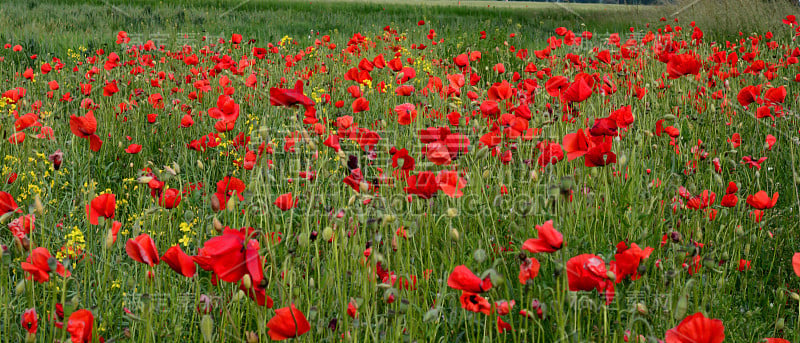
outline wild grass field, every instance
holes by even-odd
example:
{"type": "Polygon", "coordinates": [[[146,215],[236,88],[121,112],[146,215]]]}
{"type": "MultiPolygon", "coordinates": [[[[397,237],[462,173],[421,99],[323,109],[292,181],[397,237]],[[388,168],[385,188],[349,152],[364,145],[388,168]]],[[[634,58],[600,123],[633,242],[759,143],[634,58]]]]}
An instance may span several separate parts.
{"type": "Polygon", "coordinates": [[[313,342],[800,342],[800,226],[798,222],[800,142],[800,48],[796,6],[774,3],[694,1],[659,7],[453,1],[125,1],[28,0],[0,3],[0,320],[0,342],[263,342],[288,339],[313,342]]]}

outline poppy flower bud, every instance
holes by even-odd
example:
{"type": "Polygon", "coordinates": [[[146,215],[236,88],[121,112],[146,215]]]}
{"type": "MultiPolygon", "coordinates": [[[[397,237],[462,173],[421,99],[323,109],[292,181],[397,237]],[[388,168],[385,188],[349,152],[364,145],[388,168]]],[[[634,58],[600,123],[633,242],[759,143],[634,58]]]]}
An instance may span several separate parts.
{"type": "Polygon", "coordinates": [[[309,277],[309,281],[308,283],[309,287],[313,289],[315,286],[315,280],[312,276],[310,279],[309,277]]]}
{"type": "Polygon", "coordinates": [[[34,333],[26,332],[25,342],[28,343],[32,343],[36,341],[36,334],[34,333]]]}
{"type": "Polygon", "coordinates": [[[490,150],[488,147],[484,146],[477,151],[476,156],[479,160],[484,159],[488,156],[490,150]]]}
{"type": "Polygon", "coordinates": [[[199,297],[197,306],[196,307],[197,312],[201,314],[206,314],[210,313],[213,308],[212,306],[213,304],[211,298],[204,294],[203,294],[199,297]]]}
{"type": "Polygon", "coordinates": [[[241,282],[242,280],[242,285],[245,290],[249,290],[252,286],[252,280],[249,274],[246,274],[242,277],[241,282]]]}
{"type": "Polygon", "coordinates": [[[735,233],[739,236],[744,236],[745,234],[745,233],[742,226],[741,225],[737,225],[737,227],[735,229],[735,233]]]}
{"type": "Polygon", "coordinates": [[[794,292],[789,292],[789,294],[790,298],[796,301],[800,301],[800,295],[794,292]]]}
{"type": "Polygon", "coordinates": [[[369,183],[363,181],[359,183],[359,188],[361,192],[365,192],[369,190],[369,183]]]}
{"type": "Polygon", "coordinates": [[[27,252],[30,248],[30,244],[29,240],[26,235],[25,237],[14,237],[14,240],[15,246],[19,251],[23,252],[27,252]]]}
{"type": "Polygon", "coordinates": [[[18,295],[18,296],[23,294],[26,290],[26,279],[23,279],[18,282],[17,283],[15,287],[15,294],[18,295]]]}
{"type": "Polygon", "coordinates": [[[214,216],[212,222],[213,228],[219,233],[221,233],[222,232],[223,226],[222,224],[216,216],[214,216]]]}
{"type": "Polygon", "coordinates": [[[197,165],[198,169],[202,170],[204,169],[204,165],[201,160],[198,159],[197,161],[197,165]]]}
{"type": "Polygon", "coordinates": [[[15,212],[11,211],[1,215],[0,216],[0,224],[5,224],[8,220],[10,218],[15,215],[15,212]]]}
{"type": "Polygon", "coordinates": [[[232,213],[235,211],[236,203],[236,198],[235,196],[231,196],[227,201],[226,204],[226,209],[227,211],[232,213]]]}
{"type": "Polygon", "coordinates": [[[34,202],[34,206],[33,204],[34,210],[37,214],[42,215],[44,210],[43,203],[42,205],[41,199],[39,194],[38,193],[35,195],[34,202]]]}
{"type": "Polygon", "coordinates": [[[329,241],[332,239],[333,235],[333,229],[330,227],[325,227],[323,230],[322,235],[322,239],[325,241],[329,241]]]}
{"type": "Polygon", "coordinates": [[[176,176],[177,174],[177,173],[174,169],[169,166],[165,166],[164,168],[165,172],[173,176],[176,176]]]}
{"type": "Polygon", "coordinates": [[[784,318],[778,318],[777,322],[776,320],[775,329],[778,331],[783,330],[785,327],[785,323],[784,318]]]}
{"type": "Polygon", "coordinates": [[[258,335],[254,332],[252,331],[248,331],[245,336],[246,336],[246,342],[249,343],[258,343],[259,341],[258,335]]]}
{"type": "Polygon", "coordinates": [[[172,170],[177,174],[180,174],[180,167],[178,163],[177,162],[173,162],[172,166],[172,170]]]}
{"type": "Polygon", "coordinates": [[[670,235],[671,240],[675,243],[680,243],[682,239],[682,237],[680,233],[676,231],[672,231],[670,235]]]}
{"type": "Polygon", "coordinates": [[[458,209],[454,208],[448,208],[446,211],[447,216],[451,218],[454,218],[458,216],[458,209]]]}
{"type": "Polygon", "coordinates": [[[137,182],[141,184],[147,184],[154,179],[150,176],[139,176],[141,177],[137,178],[137,182]]]}
{"type": "Polygon", "coordinates": [[[355,195],[351,196],[348,200],[348,206],[353,206],[353,204],[354,204],[356,200],[356,196],[355,195]]]}
{"type": "Polygon", "coordinates": [[[449,233],[450,239],[454,241],[454,242],[458,242],[460,237],[459,231],[458,230],[454,228],[450,228],[449,233]]]}
{"type": "Polygon", "coordinates": [[[608,279],[613,281],[616,280],[616,276],[614,272],[609,270],[609,271],[606,272],[606,275],[608,279]]]}
{"type": "Polygon", "coordinates": [[[201,333],[205,342],[212,342],[213,338],[214,324],[211,315],[206,314],[202,317],[200,325],[201,333]]]}
{"type": "Polygon", "coordinates": [[[639,314],[643,315],[647,315],[649,313],[648,309],[644,303],[637,303],[636,306],[636,310],[639,314]]]}
{"type": "Polygon", "coordinates": [[[679,321],[683,319],[688,309],[688,295],[681,295],[679,298],[675,308],[673,312],[673,317],[674,319],[679,321]]]}
{"type": "Polygon", "coordinates": [[[473,254],[473,258],[476,262],[481,263],[486,260],[486,254],[485,250],[481,249],[476,249],[473,254]]]}
{"type": "Polygon", "coordinates": [[[58,265],[58,260],[54,257],[50,256],[47,261],[48,267],[51,271],[55,271],[57,269],[58,265]]]}

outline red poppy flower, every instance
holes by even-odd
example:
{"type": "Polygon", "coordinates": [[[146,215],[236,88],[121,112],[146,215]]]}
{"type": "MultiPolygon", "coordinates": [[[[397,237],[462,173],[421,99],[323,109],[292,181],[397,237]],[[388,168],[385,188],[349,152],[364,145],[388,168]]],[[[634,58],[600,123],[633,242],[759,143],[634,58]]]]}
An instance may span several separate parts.
{"type": "Polygon", "coordinates": [[[115,215],[116,203],[114,194],[109,193],[107,194],[103,194],[96,197],[86,206],[86,213],[89,220],[92,225],[98,225],[98,218],[103,217],[109,219],[113,219],[115,215]]]}
{"type": "Polygon", "coordinates": [[[617,246],[617,252],[614,257],[614,261],[610,261],[610,269],[616,276],[615,282],[618,283],[624,280],[626,277],[631,276],[632,281],[639,278],[638,269],[641,261],[649,257],[653,250],[651,247],[646,247],[645,249],[641,249],[637,244],[633,243],[629,247],[626,242],[622,241],[617,246]]]}
{"type": "Polygon", "coordinates": [[[561,100],[565,102],[572,102],[579,103],[589,98],[593,94],[591,86],[587,82],[585,77],[578,78],[565,89],[561,94],[561,100]]]}
{"type": "Polygon", "coordinates": [[[21,268],[30,274],[29,279],[31,278],[35,281],[42,283],[49,281],[51,272],[55,272],[63,277],[69,277],[71,273],[65,270],[63,265],[53,257],[47,249],[42,247],[36,247],[31,253],[26,260],[26,262],[21,262],[21,268]],[[55,270],[51,269],[51,266],[55,266],[55,270]]]}
{"type": "Polygon", "coordinates": [[[521,263],[518,278],[521,284],[526,284],[528,280],[537,277],[540,269],[540,264],[537,259],[533,258],[527,258],[521,263]]]}
{"type": "Polygon", "coordinates": [[[550,164],[555,164],[560,161],[564,159],[564,153],[562,148],[560,144],[553,142],[541,142],[537,147],[541,152],[537,160],[537,162],[540,167],[544,167],[550,164]]]}
{"type": "Polygon", "coordinates": [[[417,174],[409,176],[407,179],[407,187],[404,187],[404,191],[409,194],[413,194],[418,196],[423,199],[428,199],[434,196],[439,189],[439,186],[436,181],[436,175],[432,172],[428,171],[424,171],[417,174]]]}
{"type": "Polygon", "coordinates": [[[510,330],[513,331],[513,330],[512,326],[508,323],[502,320],[502,318],[498,316],[497,319],[497,329],[499,333],[503,333],[510,330]]]}
{"type": "Polygon", "coordinates": [[[488,276],[482,280],[471,271],[464,265],[460,265],[455,268],[448,278],[447,283],[449,287],[467,292],[476,293],[484,293],[492,288],[491,280],[488,276]]]}
{"type": "Polygon", "coordinates": [[[460,198],[463,194],[462,190],[466,185],[466,181],[464,178],[460,177],[458,172],[453,170],[448,171],[444,170],[438,173],[436,177],[436,181],[440,190],[444,193],[452,198],[460,198]]]}
{"type": "Polygon", "coordinates": [[[11,212],[15,212],[22,213],[22,209],[20,209],[14,199],[9,193],[0,190],[0,215],[2,215],[11,212]]]}
{"type": "Polygon", "coordinates": [[[725,339],[723,322],[718,319],[707,318],[700,312],[699,312],[685,318],[675,327],[666,332],[665,343],[721,343],[725,339]]]}
{"type": "Polygon", "coordinates": [[[142,146],[137,144],[130,144],[124,151],[129,154],[135,154],[139,153],[142,149],[142,146]]]}
{"type": "Polygon", "coordinates": [[[777,204],[779,193],[775,192],[770,199],[770,197],[767,192],[763,191],[759,191],[754,195],[749,195],[746,200],[747,204],[756,209],[760,210],[769,209],[775,206],[776,202],[777,204]]]}
{"type": "Polygon", "coordinates": [[[314,104],[311,99],[304,95],[303,90],[303,82],[299,80],[296,83],[294,88],[290,89],[270,88],[270,102],[272,106],[291,106],[298,105],[309,106],[314,104]]]}
{"type": "Polygon", "coordinates": [[[180,203],[182,198],[178,189],[169,188],[161,193],[158,203],[166,209],[171,209],[177,207],[180,203]]]}
{"type": "Polygon", "coordinates": [[[579,129],[576,133],[571,133],[564,136],[562,141],[563,147],[567,154],[568,161],[571,161],[575,159],[584,155],[588,151],[590,144],[589,140],[583,129],[579,129]]]}
{"type": "Polygon", "coordinates": [[[596,145],[587,151],[587,152],[584,156],[585,167],[592,167],[603,166],[617,162],[616,154],[610,150],[611,146],[610,140],[609,143],[605,143],[596,145]]]}
{"type": "Polygon", "coordinates": [[[727,194],[723,196],[721,200],[720,205],[724,207],[735,207],[737,204],[739,199],[738,198],[736,194],[727,194]]]}
{"type": "Polygon", "coordinates": [[[36,312],[34,308],[31,308],[24,311],[21,317],[21,324],[24,330],[26,330],[29,334],[34,335],[36,334],[38,327],[38,318],[36,312]]]}
{"type": "Polygon", "coordinates": [[[286,211],[297,206],[297,200],[292,197],[292,192],[280,195],[274,202],[273,204],[283,211],[286,211]]]}
{"type": "Polygon", "coordinates": [[[607,271],[605,262],[598,256],[590,254],[582,254],[569,259],[566,265],[566,269],[568,276],[568,283],[570,291],[588,291],[593,289],[605,294],[606,304],[610,304],[614,296],[614,282],[608,279],[607,271]]]}
{"type": "Polygon", "coordinates": [[[68,319],[66,331],[70,334],[71,340],[74,343],[88,343],[92,341],[92,333],[94,320],[94,316],[89,310],[81,309],[72,313],[68,319]]]}
{"type": "Polygon", "coordinates": [[[697,60],[692,53],[686,53],[684,54],[680,54],[672,55],[667,63],[667,71],[669,79],[676,79],[685,75],[697,75],[701,66],[701,62],[697,60]]]}
{"type": "Polygon", "coordinates": [[[200,261],[195,256],[195,261],[202,265],[207,264],[221,280],[228,282],[237,282],[245,275],[250,275],[253,284],[260,284],[264,277],[262,265],[262,260],[259,254],[259,244],[257,240],[253,239],[245,240],[248,229],[237,230],[225,228],[222,235],[214,237],[206,241],[198,253],[200,261]]]}
{"type": "Polygon", "coordinates": [[[751,85],[745,87],[740,90],[737,96],[737,100],[741,106],[747,106],[754,102],[758,102],[758,100],[761,94],[761,85],[755,86],[751,85]]]}
{"type": "Polygon", "coordinates": [[[486,315],[491,315],[491,305],[488,300],[482,297],[478,294],[472,293],[467,291],[463,291],[460,300],[462,308],[468,311],[478,313],[482,313],[486,315]]]}
{"type": "Polygon", "coordinates": [[[353,113],[358,113],[370,110],[369,105],[369,101],[362,97],[360,97],[353,101],[352,106],[353,113]]]}
{"type": "Polygon", "coordinates": [[[234,129],[235,123],[239,116],[240,107],[229,95],[223,94],[218,97],[217,106],[208,110],[208,114],[210,118],[218,119],[214,126],[218,132],[226,132],[234,129]]]}
{"type": "Polygon", "coordinates": [[[95,134],[97,127],[97,121],[92,111],[89,111],[85,116],[79,117],[72,114],[70,118],[70,128],[72,133],[81,138],[89,139],[90,143],[90,149],[96,152],[100,149],[103,143],[99,136],[95,134]]]}
{"type": "Polygon", "coordinates": [[[161,258],[172,270],[186,277],[193,277],[196,272],[196,267],[193,259],[182,250],[179,245],[174,245],[167,250],[161,258]]]}
{"type": "Polygon", "coordinates": [[[160,262],[158,252],[152,239],[148,234],[140,234],[140,235],[127,241],[125,246],[126,252],[130,258],[138,262],[146,264],[152,267],[160,262]]]}
{"type": "Polygon", "coordinates": [[[553,220],[548,220],[542,225],[536,225],[536,229],[538,233],[538,238],[533,238],[526,240],[523,244],[522,249],[526,250],[532,253],[546,252],[551,253],[561,249],[563,245],[563,235],[553,227],[553,220]]]}
{"type": "Polygon", "coordinates": [[[281,308],[276,310],[276,315],[268,321],[267,326],[269,329],[268,334],[272,340],[278,341],[301,336],[310,330],[310,325],[303,313],[292,304],[290,307],[281,308]]]}
{"type": "Polygon", "coordinates": [[[48,156],[48,161],[50,161],[53,165],[54,170],[59,170],[60,167],[63,162],[63,153],[59,148],[57,151],[52,154],[48,156]]]}
{"type": "Polygon", "coordinates": [[[11,221],[8,225],[9,229],[14,237],[21,239],[23,239],[32,232],[35,227],[34,225],[35,221],[35,214],[30,214],[28,215],[21,216],[11,221]]]}
{"type": "Polygon", "coordinates": [[[792,260],[792,264],[793,270],[798,277],[800,277],[800,253],[795,253],[793,256],[792,260]]]}

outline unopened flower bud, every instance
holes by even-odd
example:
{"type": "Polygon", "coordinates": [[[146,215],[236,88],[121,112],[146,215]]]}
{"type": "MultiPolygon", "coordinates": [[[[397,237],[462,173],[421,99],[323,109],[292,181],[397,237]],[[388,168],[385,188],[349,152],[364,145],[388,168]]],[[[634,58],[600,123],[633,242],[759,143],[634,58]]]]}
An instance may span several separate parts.
{"type": "Polygon", "coordinates": [[[211,315],[207,314],[202,317],[200,325],[201,333],[205,342],[212,342],[213,338],[214,324],[211,315]]]}
{"type": "Polygon", "coordinates": [[[454,228],[450,228],[449,233],[448,231],[451,240],[455,241],[453,242],[458,242],[460,238],[460,235],[458,230],[454,228]]]}
{"type": "Polygon", "coordinates": [[[245,336],[246,336],[246,342],[249,343],[257,343],[259,342],[259,338],[257,334],[256,333],[252,331],[248,331],[245,336]]]}
{"type": "Polygon", "coordinates": [[[213,228],[219,233],[222,232],[223,226],[222,224],[216,216],[214,218],[213,216],[212,224],[213,228]]]}
{"type": "Polygon", "coordinates": [[[34,205],[33,205],[35,213],[42,215],[44,212],[44,207],[41,201],[40,194],[37,193],[34,198],[34,205]]]}
{"type": "Polygon", "coordinates": [[[458,209],[454,208],[448,208],[446,211],[446,215],[451,218],[457,217],[459,213],[458,209]]]}
{"type": "Polygon", "coordinates": [[[242,285],[244,289],[249,290],[252,286],[252,280],[249,274],[245,274],[242,278],[242,285]]]}

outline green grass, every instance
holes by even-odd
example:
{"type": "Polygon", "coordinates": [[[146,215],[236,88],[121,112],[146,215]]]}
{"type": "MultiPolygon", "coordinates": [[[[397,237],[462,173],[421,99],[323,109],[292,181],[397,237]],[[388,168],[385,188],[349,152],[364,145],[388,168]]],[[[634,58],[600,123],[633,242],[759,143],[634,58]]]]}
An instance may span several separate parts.
{"type": "MultiPolygon", "coordinates": [[[[244,341],[250,335],[269,342],[266,324],[277,312],[256,305],[232,283],[213,284],[208,270],[186,279],[162,264],[153,269],[128,257],[124,243],[142,233],[151,235],[160,254],[178,243],[191,256],[208,240],[219,235],[214,225],[257,228],[268,294],[279,309],[293,303],[306,315],[312,328],[300,341],[480,342],[485,341],[542,342],[622,342],[627,330],[648,340],[661,339],[687,315],[698,312],[723,321],[728,342],[756,342],[768,336],[800,340],[798,301],[791,298],[800,286],[790,261],[798,246],[798,106],[798,66],[776,67],[777,78],[746,74],[709,85],[705,68],[697,80],[690,76],[668,80],[651,44],[630,48],[641,60],[626,60],[619,70],[603,65],[585,71],[610,78],[620,90],[606,98],[597,94],[576,106],[580,113],[575,122],[562,121],[562,104],[542,89],[533,94],[531,126],[542,131],[532,140],[504,146],[499,152],[514,151],[509,166],[477,143],[490,129],[479,108],[492,84],[511,79],[514,71],[531,80],[537,76],[522,71],[531,63],[573,80],[579,71],[564,66],[567,53],[589,60],[604,48],[619,53],[606,39],[617,31],[625,42],[633,25],[637,38],[673,22],[666,7],[568,6],[574,13],[548,4],[458,2],[250,1],[228,13],[239,1],[226,0],[118,2],[51,0],[0,3],[0,44],[22,45],[22,53],[0,48],[0,92],[24,86],[28,93],[19,104],[0,107],[0,181],[14,171],[18,180],[0,188],[14,197],[24,212],[36,214],[35,230],[29,235],[31,248],[44,247],[54,254],[63,247],[79,247],[84,254],[61,259],[73,273],[69,279],[54,275],[47,284],[26,280],[21,264],[30,253],[17,246],[9,230],[0,229],[0,244],[8,246],[0,273],[0,343],[25,340],[19,317],[26,308],[35,308],[40,318],[36,342],[68,341],[69,335],[52,323],[56,303],[63,303],[65,315],[87,308],[95,314],[95,330],[109,342],[244,341]],[[203,36],[229,38],[235,32],[256,43],[222,44],[208,48],[237,62],[254,47],[278,46],[282,56],[295,56],[328,34],[337,49],[318,46],[290,69],[279,55],[270,54],[238,76],[225,69],[209,78],[211,90],[200,99],[189,98],[191,68],[170,53],[149,51],[156,65],[132,76],[128,65],[105,71],[102,66],[110,51],[119,54],[122,62],[140,62],[114,41],[118,31],[127,31],[134,41],[158,40],[172,53],[189,44],[202,59],[203,36]],[[467,51],[480,51],[483,57],[470,65],[482,78],[475,86],[465,85],[458,99],[416,93],[409,97],[394,96],[396,74],[386,69],[372,71],[373,83],[360,85],[371,110],[354,115],[344,75],[363,58],[393,57],[396,46],[404,59],[413,57],[418,77],[408,83],[421,91],[431,77],[457,73],[452,58],[467,51]],[[599,168],[586,168],[581,158],[539,168],[537,141],[557,141],[628,104],[636,120],[613,146],[618,163],[599,168]],[[312,74],[304,91],[317,102],[317,116],[331,123],[346,115],[383,136],[374,159],[351,140],[342,140],[343,155],[322,144],[333,124],[320,136],[302,122],[303,110],[269,106],[269,89],[285,78],[289,88],[299,76],[324,64],[328,71],[312,74]],[[392,176],[391,147],[407,148],[418,164],[414,172],[455,169],[465,174],[464,196],[407,200],[404,179],[382,184],[378,192],[357,192],[343,183],[350,159],[357,161],[367,179],[392,176]],[[655,250],[642,264],[642,279],[617,283],[614,301],[606,306],[597,291],[568,292],[567,260],[582,254],[597,254],[609,263],[622,240],[655,250]],[[512,312],[502,318],[514,331],[498,333],[496,316],[462,310],[459,291],[447,286],[448,275],[462,263],[480,276],[491,275],[494,287],[483,295],[491,302],[515,300],[512,312]],[[222,76],[229,78],[241,113],[234,130],[223,135],[222,144],[203,153],[187,149],[186,144],[216,130],[206,113],[217,104],[222,76]],[[470,138],[471,148],[449,166],[432,165],[422,152],[418,130],[446,125],[470,138]],[[738,105],[736,95],[745,85],[786,86],[785,115],[773,121],[738,105]],[[105,246],[110,220],[91,226],[84,210],[96,195],[109,192],[117,195],[116,219],[123,224],[116,244],[105,246]],[[178,207],[164,210],[139,180],[147,167],[171,189],[202,183],[203,189],[186,193],[178,207]],[[11,112],[28,113],[39,99],[41,124],[54,128],[55,140],[36,139],[32,128],[23,144],[9,144],[16,120],[11,112]],[[70,131],[70,115],[86,115],[80,100],[92,98],[103,147],[97,152],[70,131]],[[564,235],[564,247],[553,253],[526,254],[521,247],[547,219],[564,235]],[[591,30],[596,38],[581,45],[555,49],[553,62],[533,56],[562,25],[577,34],[591,30]],[[231,210],[215,211],[212,199],[217,181],[232,175],[245,182],[244,200],[227,203],[231,210]],[[716,193],[716,217],[681,206],[673,211],[681,186],[696,196],[706,189],[716,193]],[[234,164],[245,156],[231,141],[239,131],[251,138],[250,150],[265,142],[273,149],[249,171],[234,164]],[[779,202],[756,224],[744,198],[761,190],[780,193],[779,202]],[[416,291],[375,281],[377,261],[400,277],[416,276],[416,291]],[[523,286],[517,279],[521,253],[542,263],[538,277],[523,286]],[[420,113],[411,126],[399,125],[391,109],[410,101],[420,113]],[[90,96],[79,91],[97,49],[104,49],[90,96]],[[351,56],[341,54],[354,33],[361,33],[376,45],[351,56]],[[680,129],[678,154],[667,136],[654,136],[657,120],[680,129]],[[738,184],[739,205],[726,209],[719,204],[730,180],[738,184]],[[272,202],[288,191],[300,199],[298,208],[281,212],[272,202]],[[469,124],[451,125],[431,112],[474,114],[469,124]],[[66,65],[62,72],[40,73],[40,66],[58,56],[66,65]],[[759,171],[741,164],[743,156],[768,157],[759,171]],[[56,172],[46,157],[58,149],[64,152],[64,166],[56,172]],[[545,303],[544,318],[525,319],[519,310],[535,312],[534,302],[545,303]],[[197,312],[202,294],[216,299],[209,314],[197,312]],[[101,88],[110,80],[119,80],[120,93],[106,97],[101,88]],[[196,122],[191,128],[179,128],[185,109],[190,106],[196,122]],[[165,109],[152,108],[146,97],[156,92],[164,96],[165,109]],[[648,89],[642,100],[628,94],[628,81],[648,89]],[[701,270],[691,276],[684,265],[700,255],[701,270]],[[380,39],[387,24],[406,39],[380,39]],[[256,89],[244,86],[244,78],[252,72],[259,76],[256,89]],[[443,42],[433,46],[426,37],[432,28],[443,42]],[[296,137],[296,152],[285,152],[287,137],[296,137]],[[358,303],[358,318],[346,315],[349,302],[358,303]],[[143,146],[137,155],[122,151],[132,142],[143,146]],[[751,261],[752,270],[737,272],[739,259],[751,261]],[[151,84],[161,70],[166,74],[161,89],[151,84]],[[763,146],[769,133],[778,139],[771,151],[763,146]],[[300,171],[316,171],[316,181],[302,180],[300,171]],[[739,132],[743,145],[733,149],[729,138],[739,132]],[[508,49],[531,49],[524,61],[508,49]],[[20,76],[29,67],[37,73],[33,82],[20,76]],[[693,148],[701,142],[709,157],[701,158],[693,148]],[[49,81],[57,81],[61,88],[48,97],[49,81]],[[376,91],[380,81],[392,86],[386,94],[376,91]],[[500,75],[492,68],[502,62],[508,72],[500,75]],[[664,234],[682,237],[661,245],[664,234]],[[139,102],[121,114],[119,104],[139,102]],[[714,172],[713,159],[720,159],[722,173],[714,172]],[[477,92],[480,101],[469,101],[467,91],[477,92]],[[685,97],[705,86],[706,95],[685,97]],[[322,93],[331,95],[331,104],[321,104],[322,93]],[[710,97],[721,90],[728,102],[710,97]],[[159,115],[153,124],[146,119],[151,112],[159,115]],[[58,101],[68,91],[75,100],[58,101]],[[410,49],[421,42],[426,50],[410,49]]],[[[758,56],[769,64],[777,64],[793,41],[787,26],[770,22],[780,47],[758,56]]],[[[739,36],[721,25],[699,46],[691,47],[708,66],[712,39],[739,36]]],[[[674,39],[690,41],[688,18],[680,18],[685,31],[674,39]]],[[[216,63],[205,59],[196,67],[206,71],[216,63]]],[[[750,64],[740,60],[740,73],[750,64]]]]}

